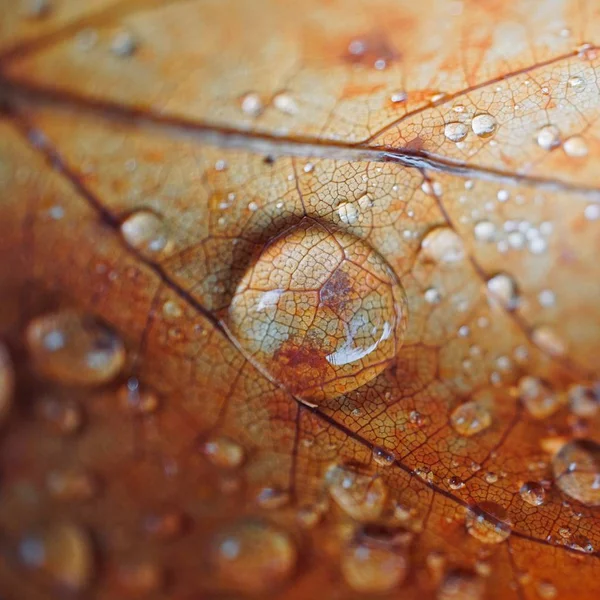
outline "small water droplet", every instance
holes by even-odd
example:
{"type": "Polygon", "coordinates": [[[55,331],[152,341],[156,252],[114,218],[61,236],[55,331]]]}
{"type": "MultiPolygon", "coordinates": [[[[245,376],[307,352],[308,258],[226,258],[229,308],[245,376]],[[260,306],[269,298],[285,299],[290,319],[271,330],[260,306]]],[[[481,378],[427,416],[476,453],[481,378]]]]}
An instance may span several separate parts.
{"type": "Polygon", "coordinates": [[[464,245],[461,239],[455,231],[447,227],[436,227],[428,232],[422,242],[421,246],[423,255],[428,259],[434,262],[447,263],[453,263],[462,261],[465,257],[465,252],[464,245]]]}
{"type": "Polygon", "coordinates": [[[72,468],[74,469],[50,471],[46,478],[46,486],[53,499],[63,501],[83,501],[92,499],[97,495],[99,488],[99,484],[97,478],[89,472],[80,468],[72,468]]]}
{"type": "Polygon", "coordinates": [[[448,484],[451,490],[457,490],[463,488],[465,485],[461,478],[456,476],[453,476],[448,479],[448,484]]]}
{"type": "Polygon", "coordinates": [[[386,467],[394,464],[395,460],[395,456],[390,452],[378,447],[374,447],[372,452],[374,461],[380,466],[386,467]]]}
{"type": "Polygon", "coordinates": [[[468,132],[468,126],[464,123],[456,121],[458,122],[450,122],[445,125],[444,130],[444,134],[447,139],[453,142],[459,142],[463,140],[467,136],[468,132]]]}
{"type": "Polygon", "coordinates": [[[546,491],[540,482],[525,482],[520,489],[520,496],[526,503],[532,506],[540,506],[544,504],[546,496],[546,491]]]}
{"type": "Polygon", "coordinates": [[[137,48],[137,42],[134,36],[129,31],[121,31],[116,34],[111,43],[111,50],[113,54],[119,57],[128,57],[133,55],[137,48]]]}
{"type": "Polygon", "coordinates": [[[553,356],[560,356],[565,354],[566,350],[565,344],[554,330],[548,326],[543,325],[535,328],[532,333],[532,341],[542,350],[553,356]]]}
{"type": "Polygon", "coordinates": [[[243,96],[241,100],[241,109],[243,113],[249,116],[253,117],[257,117],[262,113],[264,109],[264,105],[262,100],[258,94],[254,92],[250,92],[243,96]]]}
{"type": "Polygon", "coordinates": [[[118,375],[125,363],[125,349],[121,340],[105,325],[90,315],[67,309],[53,313],[48,313],[30,321],[25,334],[28,348],[36,368],[42,375],[65,384],[78,385],[95,385],[108,382],[118,375]]]}
{"type": "Polygon", "coordinates": [[[487,288],[493,298],[497,300],[509,310],[513,310],[517,307],[518,301],[517,289],[515,281],[508,275],[503,273],[499,273],[488,280],[487,284],[487,288]]]}
{"type": "Polygon", "coordinates": [[[505,541],[511,535],[512,527],[507,516],[506,510],[498,504],[489,501],[485,501],[469,509],[466,515],[466,527],[468,532],[474,537],[480,541],[487,544],[495,544],[505,541]]]}
{"type": "Polygon", "coordinates": [[[121,224],[120,230],[124,240],[128,245],[137,251],[145,258],[152,260],[157,259],[169,253],[173,246],[168,229],[163,219],[155,213],[147,210],[140,210],[129,215],[121,224]]]}
{"type": "Polygon", "coordinates": [[[568,397],[571,412],[581,418],[593,418],[597,414],[600,407],[600,388],[598,385],[594,386],[582,385],[572,385],[568,391],[568,397]]]}
{"type": "Polygon", "coordinates": [[[402,90],[398,90],[393,92],[392,91],[390,98],[393,103],[402,103],[406,101],[408,97],[406,92],[402,90]]]}
{"type": "Polygon", "coordinates": [[[351,517],[359,521],[374,521],[381,515],[388,495],[387,487],[381,478],[362,474],[346,466],[338,465],[333,465],[327,471],[325,479],[329,493],[340,508],[351,517]]]}
{"type": "Polygon", "coordinates": [[[481,404],[475,401],[468,401],[457,406],[453,411],[450,417],[450,421],[452,426],[456,432],[463,436],[469,437],[481,432],[488,428],[492,422],[492,418],[488,409],[481,404]]]}
{"type": "Polygon", "coordinates": [[[379,535],[360,534],[342,550],[340,567],[347,585],[355,591],[368,594],[379,594],[389,592],[400,585],[406,577],[408,569],[408,560],[405,545],[379,535]]]}
{"type": "Polygon", "coordinates": [[[485,476],[485,481],[489,484],[493,484],[497,482],[498,480],[498,476],[497,474],[492,472],[488,472],[485,476]]]}
{"type": "Polygon", "coordinates": [[[201,449],[204,454],[212,464],[220,468],[233,469],[238,468],[244,462],[245,456],[245,452],[241,445],[227,437],[223,436],[216,436],[210,438],[203,443],[201,449]]]}
{"type": "Polygon", "coordinates": [[[487,242],[494,242],[496,235],[496,228],[495,224],[489,221],[481,221],[475,224],[474,233],[475,237],[478,241],[487,242]]]}
{"type": "Polygon", "coordinates": [[[590,506],[600,506],[600,445],[592,441],[583,439],[569,442],[564,445],[553,458],[552,465],[555,481],[560,490],[572,498],[590,506]]]}
{"type": "Polygon", "coordinates": [[[54,523],[25,535],[20,541],[18,550],[20,559],[25,566],[39,571],[53,580],[57,586],[77,593],[88,587],[94,574],[95,568],[92,544],[87,532],[77,525],[66,522],[63,523],[54,523]]]}
{"type": "Polygon", "coordinates": [[[485,581],[475,573],[462,569],[454,569],[447,574],[438,589],[437,593],[436,600],[482,600],[485,592],[485,581]]]}
{"type": "Polygon", "coordinates": [[[585,207],[584,212],[584,217],[589,221],[595,221],[600,219],[600,205],[596,204],[590,204],[585,207]]]}
{"type": "Polygon", "coordinates": [[[294,98],[287,92],[280,92],[275,95],[273,99],[273,105],[276,109],[285,114],[290,115],[294,115],[298,113],[299,109],[297,104],[294,98]]]}
{"type": "Polygon", "coordinates": [[[118,398],[121,405],[124,409],[135,415],[148,415],[156,412],[159,406],[159,400],[157,395],[152,390],[141,384],[137,378],[131,376],[125,384],[120,387],[117,393],[118,398]]]}
{"type": "Polygon", "coordinates": [[[487,113],[481,113],[474,116],[471,123],[472,130],[479,138],[489,138],[495,133],[497,126],[497,121],[493,116],[487,113]]]}
{"type": "Polygon", "coordinates": [[[536,140],[538,145],[545,150],[550,150],[560,144],[560,132],[558,128],[554,125],[549,124],[544,126],[539,129],[536,136],[536,140]]]}
{"type": "Polygon", "coordinates": [[[288,533],[273,525],[257,520],[242,520],[231,525],[219,532],[214,541],[214,550],[212,554],[212,560],[218,576],[225,586],[244,593],[257,594],[265,593],[278,588],[291,577],[296,567],[297,553],[294,543],[288,533]]]}
{"type": "Polygon", "coordinates": [[[519,395],[523,403],[530,415],[536,419],[544,419],[555,413],[561,406],[561,402],[559,396],[552,391],[549,386],[537,378],[530,376],[524,376],[519,380],[518,385],[519,395]]]}
{"type": "Polygon", "coordinates": [[[564,151],[567,156],[572,157],[579,158],[587,156],[588,152],[588,148],[587,143],[582,136],[577,135],[571,137],[564,141],[563,146],[564,151]]]}
{"type": "Polygon", "coordinates": [[[586,82],[584,78],[580,76],[576,75],[569,78],[567,82],[568,87],[576,92],[580,92],[584,90],[586,86],[586,82]]]}
{"type": "Polygon", "coordinates": [[[424,295],[425,301],[431,304],[437,304],[442,300],[439,290],[434,288],[430,288],[425,291],[424,295]]]}

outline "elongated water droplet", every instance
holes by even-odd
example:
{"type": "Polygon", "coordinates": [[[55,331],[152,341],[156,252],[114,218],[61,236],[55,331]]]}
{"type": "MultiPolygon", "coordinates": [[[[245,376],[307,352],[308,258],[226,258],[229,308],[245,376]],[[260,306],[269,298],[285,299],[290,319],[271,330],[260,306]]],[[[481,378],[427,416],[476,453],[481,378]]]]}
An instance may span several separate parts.
{"type": "Polygon", "coordinates": [[[4,344],[0,342],[0,425],[4,422],[9,412],[13,402],[14,384],[14,369],[9,355],[8,350],[4,344]]]}
{"type": "Polygon", "coordinates": [[[558,128],[554,125],[546,125],[537,130],[536,140],[538,145],[545,150],[550,150],[560,144],[560,132],[558,128]]]}
{"type": "Polygon", "coordinates": [[[561,406],[560,398],[551,390],[549,386],[537,378],[529,376],[525,376],[520,379],[518,383],[519,395],[523,403],[530,415],[537,419],[543,419],[548,417],[555,413],[561,406]]]}
{"type": "Polygon", "coordinates": [[[455,408],[451,415],[450,420],[452,426],[456,432],[463,436],[469,437],[481,432],[488,428],[492,422],[491,414],[487,408],[481,404],[475,401],[468,401],[455,408]]]}
{"type": "Polygon", "coordinates": [[[394,454],[378,447],[373,448],[373,458],[376,463],[380,466],[387,467],[393,465],[395,460],[394,454]]]}
{"type": "Polygon", "coordinates": [[[563,148],[567,156],[577,158],[581,158],[587,156],[588,152],[588,148],[587,143],[582,136],[572,136],[566,140],[563,144],[563,148]]]}
{"type": "Polygon", "coordinates": [[[560,490],[572,498],[590,506],[600,506],[600,445],[590,440],[577,440],[566,443],[553,458],[552,465],[555,481],[560,490]]]}
{"type": "Polygon", "coordinates": [[[294,544],[288,533],[279,528],[261,521],[243,520],[229,526],[218,534],[215,540],[212,558],[217,574],[224,586],[244,593],[263,594],[278,588],[291,577],[295,569],[297,558],[297,552],[294,544]]]}
{"type": "Polygon", "coordinates": [[[151,260],[155,260],[169,253],[173,246],[167,226],[163,219],[155,213],[147,210],[141,210],[133,213],[124,220],[120,228],[123,238],[128,245],[137,251],[144,257],[151,260]]]}
{"type": "Polygon", "coordinates": [[[461,239],[455,231],[447,227],[436,227],[427,233],[421,244],[422,252],[425,257],[433,262],[446,263],[453,263],[462,261],[465,257],[465,252],[464,245],[461,239]]]}
{"type": "Polygon", "coordinates": [[[487,544],[495,544],[505,541],[510,535],[512,530],[512,526],[509,521],[505,509],[496,503],[488,501],[484,501],[476,506],[469,509],[466,516],[466,527],[468,532],[474,537],[480,541],[487,544]]]}
{"type": "Polygon", "coordinates": [[[445,125],[444,130],[444,134],[447,139],[453,142],[458,142],[462,140],[467,136],[468,132],[468,126],[461,122],[450,122],[445,125]]]}
{"type": "Polygon", "coordinates": [[[245,458],[245,452],[241,445],[227,437],[223,436],[216,436],[210,438],[203,443],[201,449],[204,454],[212,464],[221,468],[232,469],[238,468],[243,462],[245,458]]]}
{"type": "Polygon", "coordinates": [[[403,340],[407,322],[407,302],[403,289],[382,257],[363,242],[348,233],[330,232],[314,221],[306,219],[267,246],[261,255],[240,281],[229,308],[227,326],[245,353],[271,377],[283,385],[298,398],[314,403],[351,391],[372,379],[392,363],[403,340]]]}
{"type": "Polygon", "coordinates": [[[26,338],[29,351],[36,368],[42,375],[65,384],[80,385],[95,385],[105,383],[113,379],[121,370],[125,361],[125,349],[119,337],[106,326],[90,315],[73,310],[64,310],[47,314],[30,321],[26,331],[26,338]]]}
{"type": "Polygon", "coordinates": [[[406,92],[402,90],[398,90],[393,92],[392,91],[390,98],[393,103],[402,103],[406,101],[408,96],[406,92]]]}
{"type": "Polygon", "coordinates": [[[95,569],[92,545],[87,532],[75,524],[65,522],[52,524],[25,535],[21,540],[19,546],[19,556],[25,566],[38,570],[48,577],[58,586],[74,592],[80,592],[89,586],[95,569]]]}
{"type": "Polygon", "coordinates": [[[387,488],[381,478],[362,474],[348,467],[334,464],[326,473],[326,481],[330,495],[342,510],[356,520],[366,522],[375,520],[381,515],[387,499],[388,493],[387,488]]]}
{"type": "Polygon", "coordinates": [[[520,489],[520,496],[526,503],[532,506],[540,506],[544,504],[546,495],[544,487],[538,482],[525,482],[520,489]]]}
{"type": "Polygon", "coordinates": [[[474,133],[481,138],[486,138],[491,137],[495,133],[497,126],[496,119],[491,115],[487,113],[481,113],[473,117],[471,124],[474,133]]]}

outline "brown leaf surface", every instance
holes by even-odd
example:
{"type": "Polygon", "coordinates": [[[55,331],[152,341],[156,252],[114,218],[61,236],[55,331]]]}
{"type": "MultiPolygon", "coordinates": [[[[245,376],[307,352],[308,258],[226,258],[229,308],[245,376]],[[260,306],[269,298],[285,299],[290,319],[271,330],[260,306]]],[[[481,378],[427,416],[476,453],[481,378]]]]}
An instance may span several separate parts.
{"type": "Polygon", "coordinates": [[[588,464],[558,448],[574,438],[600,442],[598,395],[600,320],[598,132],[600,8],[593,2],[310,1],[305,3],[184,0],[15,2],[0,0],[0,82],[3,106],[0,140],[0,336],[0,417],[4,420],[0,453],[0,590],[8,598],[61,597],[67,587],[86,597],[218,598],[247,593],[276,598],[370,598],[375,593],[402,598],[597,598],[600,591],[599,455],[588,464]],[[86,378],[86,340],[52,370],[32,348],[32,319],[66,308],[96,316],[119,336],[94,349],[118,357],[121,339],[126,363],[108,384],[80,386],[69,373],[86,378]],[[379,353],[341,366],[320,346],[279,347],[278,334],[327,331],[337,356],[357,350],[342,340],[345,315],[362,310],[377,330],[396,281],[404,291],[395,297],[407,323],[379,353]],[[253,551],[229,560],[214,546],[245,531],[259,536],[253,551]],[[251,319],[255,290],[276,292],[271,329],[251,319]],[[270,537],[257,525],[240,526],[240,517],[270,523],[270,537]],[[539,505],[520,489],[530,481],[543,499],[539,505]],[[475,407],[477,420],[457,418],[475,407]]]}

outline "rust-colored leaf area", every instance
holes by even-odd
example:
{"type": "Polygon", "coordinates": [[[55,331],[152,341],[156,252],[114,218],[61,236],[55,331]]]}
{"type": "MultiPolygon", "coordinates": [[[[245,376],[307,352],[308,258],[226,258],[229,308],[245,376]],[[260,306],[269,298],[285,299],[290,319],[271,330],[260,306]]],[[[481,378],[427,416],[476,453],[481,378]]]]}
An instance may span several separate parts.
{"type": "Polygon", "coordinates": [[[0,0],[0,596],[9,599],[217,598],[478,600],[595,599],[600,596],[600,132],[600,6],[590,0],[495,2],[468,0],[309,0],[300,4],[273,0],[0,0]]]}

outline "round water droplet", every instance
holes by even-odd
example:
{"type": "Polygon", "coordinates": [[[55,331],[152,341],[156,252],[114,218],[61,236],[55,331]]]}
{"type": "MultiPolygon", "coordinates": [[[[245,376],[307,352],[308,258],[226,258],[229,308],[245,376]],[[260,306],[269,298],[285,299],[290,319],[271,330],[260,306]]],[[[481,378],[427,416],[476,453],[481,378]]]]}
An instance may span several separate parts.
{"type": "Polygon", "coordinates": [[[385,467],[390,466],[394,464],[395,460],[394,454],[383,449],[378,447],[374,447],[372,452],[374,461],[380,466],[385,467]]]}
{"type": "Polygon", "coordinates": [[[128,245],[137,251],[145,258],[150,260],[154,260],[170,252],[173,246],[167,226],[163,219],[155,213],[147,210],[141,210],[131,214],[122,223],[120,228],[123,238],[128,245]]]}
{"type": "Polygon", "coordinates": [[[499,273],[488,280],[487,284],[487,288],[493,298],[497,300],[509,310],[513,310],[517,307],[518,301],[517,287],[515,282],[512,277],[503,273],[499,273]]]}
{"type": "Polygon", "coordinates": [[[128,57],[133,55],[137,48],[137,42],[134,36],[129,31],[121,31],[116,34],[111,43],[111,51],[115,56],[122,57],[128,57]]]}
{"type": "Polygon", "coordinates": [[[328,469],[325,477],[328,491],[335,502],[343,511],[356,520],[365,522],[374,521],[381,515],[388,496],[388,491],[381,477],[374,477],[362,474],[346,466],[334,465],[328,469]]]}
{"type": "Polygon", "coordinates": [[[56,500],[65,501],[83,501],[92,499],[97,495],[99,488],[98,480],[89,471],[73,468],[75,469],[50,471],[46,478],[46,486],[50,495],[56,500]]]}
{"type": "Polygon", "coordinates": [[[143,521],[143,528],[148,535],[156,539],[163,541],[175,539],[183,533],[186,527],[186,518],[184,514],[178,511],[168,511],[164,512],[151,514],[146,516],[143,521]]]}
{"type": "Polygon", "coordinates": [[[577,135],[569,138],[563,143],[563,148],[568,157],[572,157],[579,158],[587,156],[588,152],[588,148],[587,143],[583,137],[577,135]]]}
{"type": "Polygon", "coordinates": [[[481,113],[474,116],[471,123],[473,132],[480,138],[486,138],[490,137],[495,133],[497,126],[497,121],[493,116],[487,113],[481,113]]]}
{"type": "Polygon", "coordinates": [[[482,600],[485,593],[485,581],[475,573],[467,570],[460,569],[456,569],[449,572],[445,577],[438,589],[436,599],[439,600],[482,600]]]}
{"type": "Polygon", "coordinates": [[[258,94],[253,92],[250,92],[243,96],[241,100],[241,108],[243,113],[249,116],[257,117],[264,111],[264,106],[262,100],[258,94]]]}
{"type": "Polygon", "coordinates": [[[468,127],[466,124],[459,122],[450,122],[445,125],[444,130],[444,134],[447,139],[453,142],[458,142],[463,140],[467,136],[468,132],[468,127]]]}
{"type": "Polygon", "coordinates": [[[297,558],[297,552],[291,537],[284,531],[274,526],[261,521],[244,520],[231,525],[218,534],[214,542],[214,550],[212,554],[213,563],[218,576],[226,587],[242,592],[254,594],[265,593],[279,587],[291,577],[295,569],[297,558]]]}
{"type": "Polygon", "coordinates": [[[593,418],[597,414],[600,407],[600,386],[574,385],[568,389],[568,397],[571,412],[579,417],[586,418],[593,418]]]}
{"type": "Polygon", "coordinates": [[[543,419],[548,417],[555,413],[562,405],[560,397],[551,390],[549,386],[537,378],[529,376],[525,376],[520,379],[518,383],[519,395],[523,403],[530,415],[536,419],[543,419]]]}
{"type": "Polygon", "coordinates": [[[580,76],[576,75],[569,78],[567,82],[568,87],[572,90],[576,92],[580,92],[584,90],[586,86],[586,82],[584,78],[580,76]]]}
{"type": "Polygon", "coordinates": [[[448,479],[448,486],[453,490],[458,490],[464,487],[466,485],[465,484],[461,478],[457,476],[453,476],[448,479]]]}
{"type": "Polygon", "coordinates": [[[481,432],[488,428],[492,422],[492,418],[488,409],[481,404],[475,401],[467,401],[454,409],[450,417],[450,421],[453,428],[459,435],[469,437],[481,432]]]}
{"type": "Polygon", "coordinates": [[[0,342],[0,425],[4,422],[9,412],[12,405],[14,388],[14,372],[12,363],[9,355],[8,350],[4,344],[0,342]]]}
{"type": "Polygon", "coordinates": [[[466,526],[468,533],[480,541],[487,544],[495,544],[505,541],[510,535],[512,530],[512,526],[508,520],[506,511],[503,507],[493,502],[485,501],[469,509],[466,516],[466,526]]]}
{"type": "Polygon", "coordinates": [[[347,233],[331,232],[312,220],[307,219],[270,243],[242,279],[231,302],[227,323],[230,332],[253,363],[299,398],[314,403],[352,391],[375,377],[392,363],[403,340],[407,322],[407,302],[403,289],[383,258],[362,241],[347,233]]]}
{"type": "Polygon", "coordinates": [[[285,114],[290,115],[294,115],[298,113],[298,106],[296,102],[292,96],[287,92],[280,92],[274,96],[273,101],[273,105],[276,109],[285,114]]]}
{"type": "Polygon", "coordinates": [[[19,557],[25,566],[35,569],[52,580],[58,586],[74,592],[79,592],[89,586],[95,570],[92,544],[88,534],[80,527],[71,523],[56,523],[25,535],[19,543],[19,557]]]}
{"type": "Polygon", "coordinates": [[[496,228],[495,224],[489,221],[481,221],[475,224],[474,230],[474,234],[475,238],[479,241],[486,242],[491,242],[495,240],[496,234],[496,228]]]}
{"type": "Polygon", "coordinates": [[[577,440],[566,443],[553,458],[552,465],[555,481],[560,490],[572,498],[590,506],[600,506],[600,445],[590,440],[577,440]]]}
{"type": "Polygon", "coordinates": [[[538,482],[525,482],[520,489],[520,496],[526,503],[532,506],[540,506],[544,504],[546,496],[546,492],[543,486],[538,482]]]}
{"type": "Polygon", "coordinates": [[[465,251],[463,241],[455,231],[447,227],[436,227],[428,232],[424,238],[421,244],[422,253],[424,257],[433,262],[446,263],[453,263],[462,261],[465,257],[465,251]]]}
{"type": "Polygon", "coordinates": [[[560,144],[560,132],[558,128],[554,125],[546,125],[537,130],[536,140],[538,145],[545,150],[550,150],[560,144]]]}
{"type": "Polygon", "coordinates": [[[37,402],[35,406],[35,412],[36,416],[47,423],[56,432],[65,435],[72,434],[80,430],[83,423],[83,413],[79,405],[72,401],[61,401],[51,397],[44,397],[37,402]]]}
{"type": "Polygon", "coordinates": [[[124,409],[134,415],[147,415],[152,414],[159,408],[159,400],[156,394],[151,390],[141,385],[137,378],[131,376],[125,384],[120,387],[117,393],[120,404],[124,409]]]}
{"type": "Polygon", "coordinates": [[[73,310],[63,310],[58,312],[46,314],[31,321],[26,329],[26,339],[29,351],[36,368],[42,375],[65,384],[78,385],[96,385],[108,382],[118,375],[125,363],[125,349],[121,340],[106,326],[90,315],[73,310]]]}
{"type": "Polygon", "coordinates": [[[341,555],[340,567],[346,583],[355,591],[370,594],[379,594],[389,592],[400,585],[405,579],[408,569],[408,560],[405,545],[402,540],[397,541],[390,537],[368,532],[362,532],[344,548],[341,555]]]}
{"type": "Polygon", "coordinates": [[[216,436],[208,439],[202,444],[201,449],[204,454],[212,464],[220,468],[233,469],[238,468],[243,462],[245,458],[245,452],[241,445],[227,437],[223,436],[216,436]]]}

